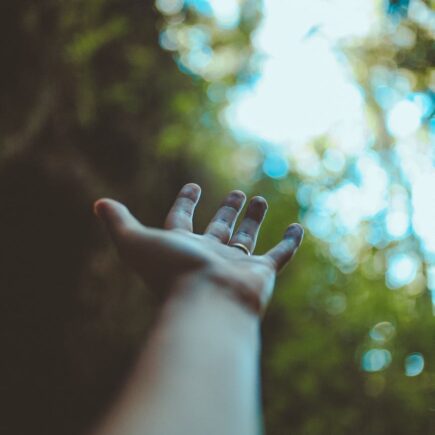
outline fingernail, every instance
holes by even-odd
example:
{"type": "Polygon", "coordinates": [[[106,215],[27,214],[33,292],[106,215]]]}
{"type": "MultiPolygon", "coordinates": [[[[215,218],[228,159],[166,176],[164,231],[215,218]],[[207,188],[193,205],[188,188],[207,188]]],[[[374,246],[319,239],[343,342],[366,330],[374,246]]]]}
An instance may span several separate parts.
{"type": "Polygon", "coordinates": [[[95,215],[99,218],[103,220],[110,218],[109,213],[110,215],[110,208],[114,206],[118,207],[118,205],[116,202],[109,199],[98,199],[94,204],[93,210],[94,210],[95,215]]]}
{"type": "Polygon", "coordinates": [[[266,212],[268,208],[268,204],[266,200],[262,197],[260,196],[256,196],[251,199],[249,206],[249,208],[253,213],[257,213],[263,216],[266,212]]]}
{"type": "Polygon", "coordinates": [[[184,185],[181,190],[179,194],[181,194],[184,196],[186,196],[195,202],[199,200],[201,194],[201,190],[200,186],[195,183],[189,183],[185,185],[184,185]]]}
{"type": "Polygon", "coordinates": [[[102,214],[105,213],[102,211],[103,205],[103,203],[98,200],[99,201],[94,202],[93,207],[93,211],[96,217],[103,218],[102,214]]]}
{"type": "Polygon", "coordinates": [[[296,224],[291,224],[287,229],[285,234],[285,238],[292,238],[295,242],[297,247],[299,247],[302,242],[304,231],[303,227],[299,224],[295,223],[296,224]]]}
{"type": "Polygon", "coordinates": [[[266,209],[268,208],[268,204],[266,199],[264,197],[260,196],[254,196],[251,201],[252,201],[252,203],[256,205],[260,205],[262,208],[266,209]]]}
{"type": "Polygon", "coordinates": [[[237,190],[235,190],[230,192],[229,196],[233,197],[241,202],[243,202],[246,200],[246,196],[243,191],[237,190]]]}

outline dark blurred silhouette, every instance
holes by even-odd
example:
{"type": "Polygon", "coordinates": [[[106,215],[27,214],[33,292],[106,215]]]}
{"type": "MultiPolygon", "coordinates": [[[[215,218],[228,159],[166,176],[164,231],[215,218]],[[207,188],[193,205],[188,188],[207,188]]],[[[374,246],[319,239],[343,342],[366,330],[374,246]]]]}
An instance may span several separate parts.
{"type": "Polygon", "coordinates": [[[0,285],[1,297],[0,432],[6,434],[75,434],[85,431],[110,400],[132,360],[138,342],[142,342],[153,312],[145,290],[120,264],[92,213],[92,203],[99,195],[110,194],[125,200],[151,223],[161,222],[168,203],[182,182],[189,178],[191,163],[180,155],[160,156],[156,151],[159,133],[176,114],[168,112],[168,102],[176,89],[199,94],[198,90],[178,70],[171,58],[158,47],[157,14],[152,7],[136,1],[127,3],[121,1],[60,3],[20,1],[0,4],[1,51],[0,86],[0,238],[1,242],[0,285]],[[95,44],[95,36],[103,28],[108,28],[106,39],[95,44]],[[148,208],[143,201],[144,196],[149,200],[148,208]]]}

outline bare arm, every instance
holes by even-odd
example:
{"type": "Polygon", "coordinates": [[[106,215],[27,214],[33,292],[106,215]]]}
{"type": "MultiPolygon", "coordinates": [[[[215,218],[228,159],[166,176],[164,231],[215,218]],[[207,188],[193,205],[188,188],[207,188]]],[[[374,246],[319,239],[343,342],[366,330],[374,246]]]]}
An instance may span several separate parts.
{"type": "Polygon", "coordinates": [[[199,186],[189,183],[181,191],[168,216],[165,226],[167,231],[143,227],[122,205],[111,200],[101,200],[96,203],[96,212],[106,224],[123,258],[132,265],[153,288],[166,287],[170,292],[159,321],[147,345],[143,350],[121,396],[94,435],[189,435],[246,435],[261,433],[258,383],[259,337],[260,318],[272,293],[276,274],[290,259],[301,242],[303,232],[299,225],[293,225],[288,228],[282,241],[264,256],[249,256],[242,250],[230,245],[241,242],[252,253],[267,206],[264,198],[256,197],[251,200],[246,214],[237,231],[233,234],[234,224],[245,201],[244,193],[237,191],[231,192],[225,199],[203,236],[192,233],[192,216],[200,194],[199,186]]]}

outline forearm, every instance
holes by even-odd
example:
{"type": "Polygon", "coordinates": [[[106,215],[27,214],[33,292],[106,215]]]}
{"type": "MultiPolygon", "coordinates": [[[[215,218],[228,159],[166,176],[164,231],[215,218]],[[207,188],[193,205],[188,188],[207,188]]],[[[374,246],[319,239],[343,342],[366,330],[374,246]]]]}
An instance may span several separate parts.
{"type": "Polygon", "coordinates": [[[232,289],[221,288],[207,279],[197,278],[193,281],[187,280],[181,283],[165,307],[160,320],[137,364],[120,399],[116,404],[97,435],[110,435],[114,434],[133,435],[145,434],[150,435],[234,435],[252,435],[260,432],[258,377],[259,335],[259,318],[229,296],[232,289]]]}

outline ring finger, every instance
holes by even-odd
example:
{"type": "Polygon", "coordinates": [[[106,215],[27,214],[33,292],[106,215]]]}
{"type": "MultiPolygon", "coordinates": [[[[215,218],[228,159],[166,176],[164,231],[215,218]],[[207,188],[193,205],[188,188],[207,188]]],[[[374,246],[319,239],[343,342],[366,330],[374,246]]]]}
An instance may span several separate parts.
{"type": "Polygon", "coordinates": [[[228,245],[237,244],[243,244],[251,253],[254,251],[259,231],[268,207],[266,200],[262,196],[257,196],[252,198],[249,204],[245,215],[238,229],[231,239],[228,245]]]}

